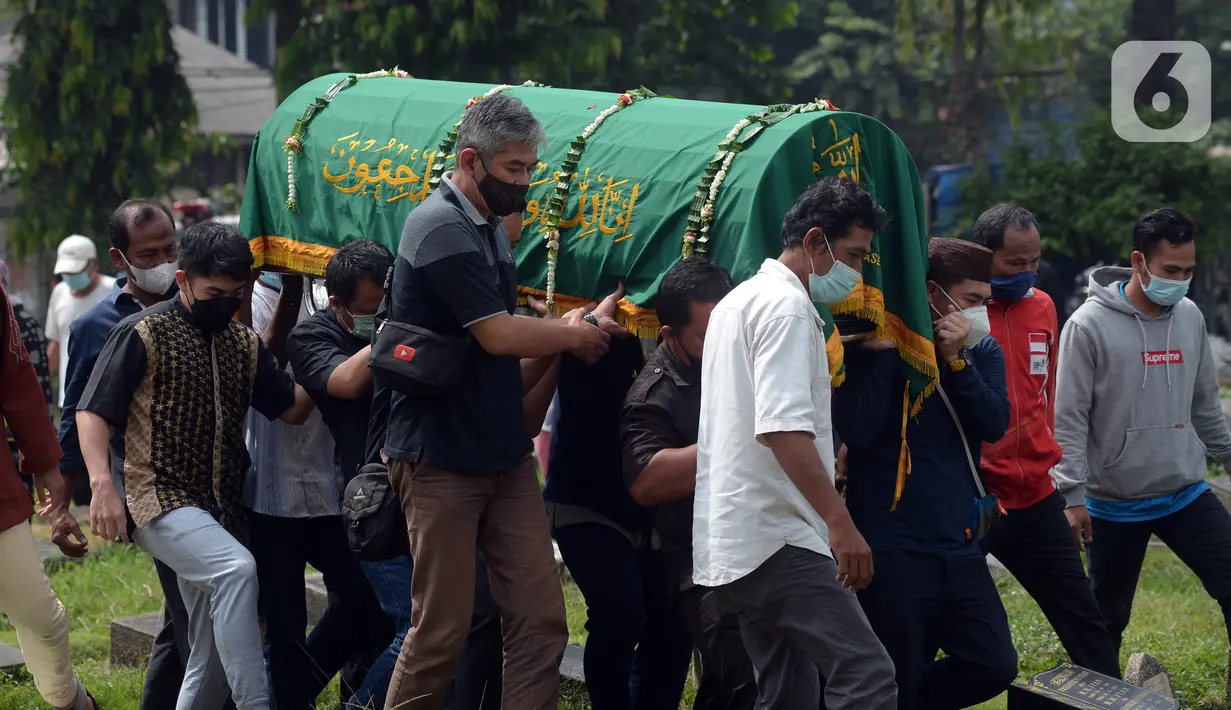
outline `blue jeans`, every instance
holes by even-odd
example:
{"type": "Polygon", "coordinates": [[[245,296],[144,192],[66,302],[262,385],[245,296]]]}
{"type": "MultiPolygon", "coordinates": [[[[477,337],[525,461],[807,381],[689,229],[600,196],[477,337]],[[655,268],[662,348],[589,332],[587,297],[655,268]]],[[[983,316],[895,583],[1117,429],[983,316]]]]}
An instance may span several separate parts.
{"type": "MultiPolygon", "coordinates": [[[[499,614],[492,597],[485,564],[477,560],[475,600],[471,629],[445,700],[445,710],[499,710],[502,682],[503,647],[499,614]]],[[[374,662],[361,686],[345,707],[369,710],[382,710],[393,670],[401,651],[405,636],[412,625],[411,584],[413,564],[409,555],[386,561],[363,563],[364,571],[385,613],[395,624],[395,634],[392,642],[374,662]]]]}
{"type": "Polygon", "coordinates": [[[610,527],[593,522],[557,527],[553,532],[565,562],[587,605],[587,637],[583,663],[587,688],[594,710],[674,710],[679,707],[693,648],[687,628],[669,596],[660,553],[635,549],[624,535],[610,527]]]}

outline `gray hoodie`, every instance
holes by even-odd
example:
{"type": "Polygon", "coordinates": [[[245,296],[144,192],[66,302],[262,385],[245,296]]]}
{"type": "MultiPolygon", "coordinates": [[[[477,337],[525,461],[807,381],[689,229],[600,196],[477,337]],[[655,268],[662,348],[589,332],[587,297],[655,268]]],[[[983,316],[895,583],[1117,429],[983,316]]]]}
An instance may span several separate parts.
{"type": "Polygon", "coordinates": [[[1052,475],[1069,506],[1085,505],[1085,496],[1112,501],[1145,499],[1173,493],[1205,479],[1207,455],[1231,465],[1231,435],[1221,409],[1219,387],[1203,315],[1194,303],[1187,298],[1152,319],[1122,298],[1119,285],[1133,276],[1130,268],[1104,267],[1091,273],[1088,298],[1066,322],[1060,338],[1055,411],[1055,435],[1064,452],[1052,475]]]}

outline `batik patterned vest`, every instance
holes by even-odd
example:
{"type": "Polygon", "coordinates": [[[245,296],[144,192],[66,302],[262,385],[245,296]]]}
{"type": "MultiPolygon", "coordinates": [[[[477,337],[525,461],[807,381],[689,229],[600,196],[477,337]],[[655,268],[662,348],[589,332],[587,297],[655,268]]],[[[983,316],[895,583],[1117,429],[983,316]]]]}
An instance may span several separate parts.
{"type": "Polygon", "coordinates": [[[125,438],[125,465],[126,497],[135,524],[140,527],[171,510],[187,506],[219,511],[223,526],[243,541],[246,530],[246,516],[240,501],[246,456],[242,425],[249,405],[257,365],[259,338],[251,329],[233,320],[222,333],[210,335],[195,327],[179,307],[150,314],[135,326],[147,350],[147,373],[136,389],[125,438]]]}

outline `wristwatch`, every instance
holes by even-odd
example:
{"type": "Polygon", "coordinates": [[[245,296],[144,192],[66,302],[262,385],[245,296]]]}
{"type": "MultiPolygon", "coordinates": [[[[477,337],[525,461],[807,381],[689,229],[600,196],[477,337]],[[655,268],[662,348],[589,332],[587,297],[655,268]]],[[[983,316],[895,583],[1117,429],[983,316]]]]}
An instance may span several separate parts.
{"type": "Polygon", "coordinates": [[[592,314],[588,314],[584,316],[583,320],[598,328],[599,325],[597,317],[592,314]]]}
{"type": "Polygon", "coordinates": [[[957,358],[945,364],[951,372],[958,372],[963,370],[973,364],[971,360],[969,350],[964,348],[960,350],[957,358]]]}

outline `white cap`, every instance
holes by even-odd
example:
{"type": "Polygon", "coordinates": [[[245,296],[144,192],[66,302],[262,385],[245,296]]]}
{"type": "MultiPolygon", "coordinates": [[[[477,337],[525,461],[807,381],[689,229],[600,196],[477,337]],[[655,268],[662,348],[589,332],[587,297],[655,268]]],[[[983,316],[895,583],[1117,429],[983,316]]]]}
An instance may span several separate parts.
{"type": "Polygon", "coordinates": [[[57,249],[57,258],[53,274],[58,275],[79,273],[86,269],[89,261],[98,257],[96,245],[90,238],[80,235],[72,235],[62,240],[57,249]]]}

